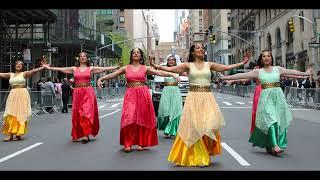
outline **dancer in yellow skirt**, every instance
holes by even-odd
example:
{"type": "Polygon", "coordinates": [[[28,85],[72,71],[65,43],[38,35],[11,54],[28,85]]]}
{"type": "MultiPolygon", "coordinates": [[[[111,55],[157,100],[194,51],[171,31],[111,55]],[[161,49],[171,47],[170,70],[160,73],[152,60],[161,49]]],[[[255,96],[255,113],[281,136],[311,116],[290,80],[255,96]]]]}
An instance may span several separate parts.
{"type": "Polygon", "coordinates": [[[199,167],[209,166],[211,162],[210,156],[221,154],[221,139],[219,129],[225,125],[224,119],[218,105],[215,100],[210,88],[211,76],[211,71],[218,71],[220,72],[229,70],[235,68],[248,62],[249,57],[245,57],[243,62],[237,64],[227,65],[218,64],[211,62],[204,62],[205,50],[203,44],[196,43],[190,47],[190,51],[188,63],[184,63],[171,67],[166,67],[154,64],[150,62],[156,69],[177,73],[187,72],[188,73],[190,88],[187,96],[185,102],[176,138],[169,154],[168,160],[171,162],[181,166],[201,166],[199,167]]]}
{"type": "Polygon", "coordinates": [[[4,122],[3,126],[2,131],[7,137],[2,140],[6,141],[17,140],[22,140],[21,136],[27,132],[28,121],[31,117],[31,106],[30,95],[26,87],[26,79],[30,77],[35,73],[45,68],[41,67],[28,71],[23,71],[24,66],[22,61],[17,61],[15,65],[15,73],[10,72],[8,73],[0,73],[0,78],[9,79],[10,88],[11,88],[10,92],[7,98],[5,110],[3,118],[4,118],[4,122]],[[14,135],[16,136],[14,140],[14,135]]]}

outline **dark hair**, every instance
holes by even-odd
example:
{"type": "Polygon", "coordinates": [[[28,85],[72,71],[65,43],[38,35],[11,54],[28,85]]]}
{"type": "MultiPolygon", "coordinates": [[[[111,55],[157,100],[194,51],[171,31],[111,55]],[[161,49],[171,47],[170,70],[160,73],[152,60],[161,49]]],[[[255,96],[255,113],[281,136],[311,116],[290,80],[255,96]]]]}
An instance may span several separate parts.
{"type": "Polygon", "coordinates": [[[133,48],[130,53],[130,60],[129,64],[132,64],[132,54],[135,49],[138,49],[139,50],[141,55],[140,54],[141,57],[139,63],[140,61],[140,64],[144,65],[145,60],[144,57],[143,51],[139,48],[133,48]]]}
{"type": "Polygon", "coordinates": [[[272,61],[271,64],[272,65],[273,65],[273,61],[274,61],[272,53],[270,50],[263,50],[260,55],[257,61],[257,66],[260,68],[264,67],[263,63],[262,62],[262,54],[265,52],[269,52],[271,56],[272,61]]]}
{"type": "Polygon", "coordinates": [[[167,59],[167,66],[169,67],[168,61],[169,62],[168,60],[172,57],[175,61],[174,67],[175,66],[177,65],[176,60],[176,58],[172,55],[170,55],[167,59]]]}
{"type": "Polygon", "coordinates": [[[188,59],[188,62],[194,62],[195,59],[193,54],[194,52],[195,46],[197,45],[201,45],[203,48],[204,50],[204,45],[200,43],[196,43],[194,44],[190,47],[188,59]]]}
{"type": "Polygon", "coordinates": [[[22,64],[22,71],[24,71],[24,62],[21,60],[17,60],[15,63],[16,66],[19,62],[20,63],[22,64]]]}
{"type": "Polygon", "coordinates": [[[85,52],[81,52],[78,54],[78,58],[75,64],[76,67],[79,67],[80,65],[80,55],[81,53],[85,54],[85,55],[87,59],[86,66],[89,67],[90,67],[90,58],[89,58],[87,53],[85,52]]]}

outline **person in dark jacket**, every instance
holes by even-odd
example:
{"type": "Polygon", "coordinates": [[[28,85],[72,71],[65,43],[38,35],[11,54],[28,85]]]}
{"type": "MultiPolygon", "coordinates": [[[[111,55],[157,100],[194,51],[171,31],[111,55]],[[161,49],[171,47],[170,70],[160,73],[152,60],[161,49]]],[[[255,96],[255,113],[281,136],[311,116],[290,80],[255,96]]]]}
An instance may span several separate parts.
{"type": "Polygon", "coordinates": [[[61,111],[63,113],[68,113],[68,107],[67,105],[69,101],[69,97],[71,94],[71,88],[67,79],[68,78],[64,78],[63,80],[63,84],[61,86],[62,91],[62,95],[63,107],[61,111]]]}

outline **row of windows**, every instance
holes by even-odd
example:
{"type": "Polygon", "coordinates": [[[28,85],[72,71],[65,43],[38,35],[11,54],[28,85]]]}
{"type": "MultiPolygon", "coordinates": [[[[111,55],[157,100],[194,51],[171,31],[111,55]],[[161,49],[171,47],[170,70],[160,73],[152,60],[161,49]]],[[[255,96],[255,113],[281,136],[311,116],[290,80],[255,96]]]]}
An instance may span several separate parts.
{"type": "Polygon", "coordinates": [[[95,11],[97,12],[96,13],[99,15],[112,15],[112,9],[100,9],[95,11]]]}

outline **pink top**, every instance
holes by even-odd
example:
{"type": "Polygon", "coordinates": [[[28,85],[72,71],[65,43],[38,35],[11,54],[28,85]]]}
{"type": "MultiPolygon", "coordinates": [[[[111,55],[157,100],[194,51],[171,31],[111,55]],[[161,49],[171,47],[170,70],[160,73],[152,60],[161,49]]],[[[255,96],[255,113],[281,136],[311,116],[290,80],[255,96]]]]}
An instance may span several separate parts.
{"type": "Polygon", "coordinates": [[[138,71],[133,71],[132,66],[133,65],[127,65],[126,71],[125,75],[127,82],[131,82],[140,81],[145,82],[146,80],[146,66],[144,65],[140,65],[138,71]]]}
{"type": "Polygon", "coordinates": [[[80,83],[90,83],[91,78],[91,74],[90,67],[87,67],[84,72],[80,71],[80,67],[76,67],[74,74],[74,78],[75,84],[80,83]]]}

